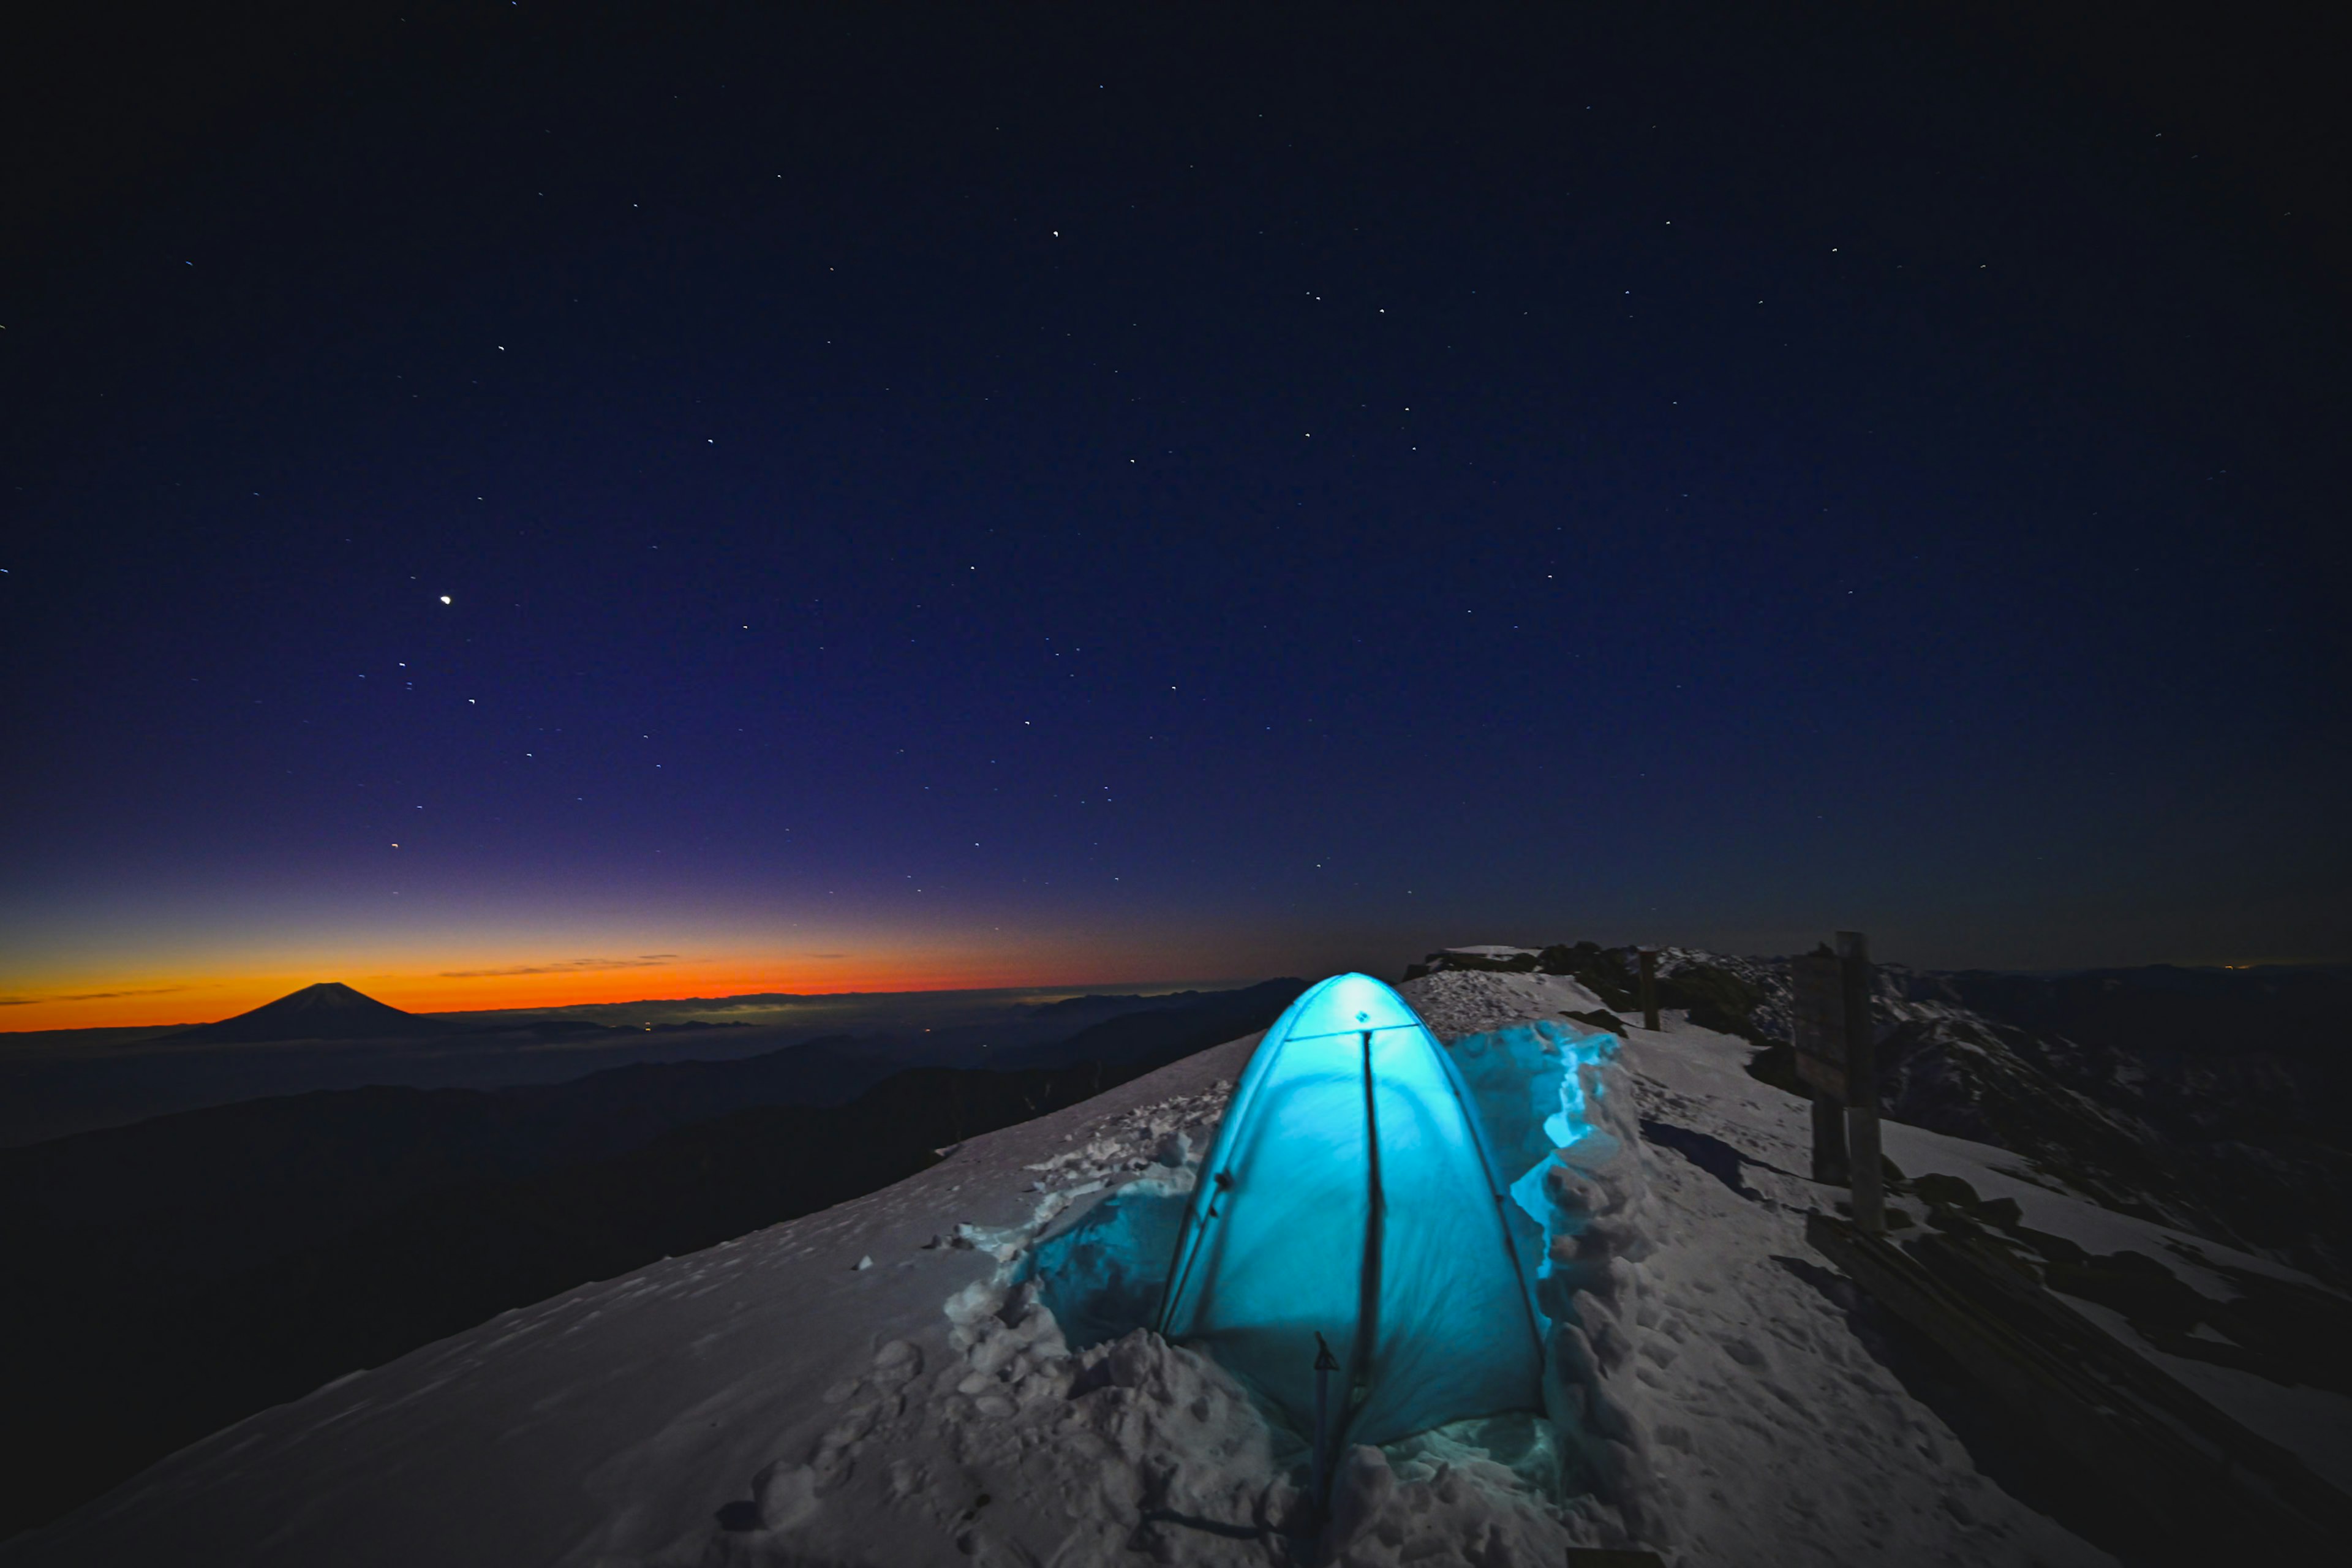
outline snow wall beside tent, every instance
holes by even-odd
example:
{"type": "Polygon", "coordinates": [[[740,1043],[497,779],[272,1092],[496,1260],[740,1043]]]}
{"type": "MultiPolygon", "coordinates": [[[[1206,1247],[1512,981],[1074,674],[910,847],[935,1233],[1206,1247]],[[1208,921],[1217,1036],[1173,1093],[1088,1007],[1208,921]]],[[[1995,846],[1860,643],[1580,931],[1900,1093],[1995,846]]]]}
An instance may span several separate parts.
{"type": "Polygon", "coordinates": [[[1385,1443],[1464,1417],[1544,1409],[1542,1334],[1518,1255],[1528,1227],[1485,1140],[1467,1084],[1434,1036],[1396,991],[1365,974],[1340,974],[1308,989],[1267,1032],[1236,1089],[1184,1220],[1160,1320],[1163,1334],[1207,1352],[1286,1414],[1302,1435],[1313,1432],[1318,1333],[1338,1355],[1327,1434],[1336,1453],[1347,1443],[1385,1443]]]}

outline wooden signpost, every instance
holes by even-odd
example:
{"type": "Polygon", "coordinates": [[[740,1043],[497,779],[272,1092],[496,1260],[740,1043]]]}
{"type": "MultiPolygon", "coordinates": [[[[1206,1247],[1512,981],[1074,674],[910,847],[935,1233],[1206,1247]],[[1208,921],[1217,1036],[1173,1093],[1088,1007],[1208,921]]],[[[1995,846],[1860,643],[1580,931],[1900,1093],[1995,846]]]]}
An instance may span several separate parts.
{"type": "Polygon", "coordinates": [[[1825,949],[1796,958],[1792,963],[1792,1039],[1798,1077],[1812,1089],[1812,1179],[1843,1185],[1848,1179],[1848,1153],[1843,1113],[1846,1089],[1843,966],[1833,952],[1825,949]]]}
{"type": "Polygon", "coordinates": [[[1819,1181],[1850,1185],[1855,1224],[1873,1234],[1885,1228],[1874,1064],[1874,1033],[1871,1019],[1872,970],[1864,934],[1839,931],[1834,951],[1825,947],[1792,961],[1792,1040],[1798,1074],[1813,1090],[1813,1177],[1819,1181]]]}
{"type": "Polygon", "coordinates": [[[1661,1026],[1656,984],[1656,951],[1641,948],[1638,952],[1638,1001],[1644,1018],[1643,1028],[1656,1033],[1661,1026]]]}
{"type": "Polygon", "coordinates": [[[1843,1103],[1847,1091],[1843,978],[1843,965],[1835,954],[1825,949],[1796,958],[1792,963],[1793,1009],[1793,1040],[1798,1075],[1816,1090],[1843,1103]]]}

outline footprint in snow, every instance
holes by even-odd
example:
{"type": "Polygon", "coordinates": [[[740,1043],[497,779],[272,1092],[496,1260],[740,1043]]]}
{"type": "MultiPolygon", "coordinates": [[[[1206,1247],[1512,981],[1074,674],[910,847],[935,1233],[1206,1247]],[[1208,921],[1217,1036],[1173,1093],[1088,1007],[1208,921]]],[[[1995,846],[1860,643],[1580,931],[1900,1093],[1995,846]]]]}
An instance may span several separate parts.
{"type": "Polygon", "coordinates": [[[1752,1369],[1762,1369],[1769,1363],[1762,1350],[1745,1338],[1733,1337],[1721,1342],[1725,1352],[1736,1363],[1752,1369]]]}

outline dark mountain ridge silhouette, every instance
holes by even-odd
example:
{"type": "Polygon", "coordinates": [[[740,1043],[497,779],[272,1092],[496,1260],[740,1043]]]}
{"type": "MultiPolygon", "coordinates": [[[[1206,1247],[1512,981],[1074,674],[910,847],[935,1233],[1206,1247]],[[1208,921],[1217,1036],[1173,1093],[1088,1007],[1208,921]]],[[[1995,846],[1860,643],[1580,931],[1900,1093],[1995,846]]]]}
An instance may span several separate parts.
{"type": "Polygon", "coordinates": [[[265,1098],[169,1115],[0,1152],[0,1253],[46,1258],[87,1279],[105,1277],[125,1290],[145,1291],[164,1281],[219,1278],[341,1233],[429,1192],[476,1183],[522,1178],[565,1164],[610,1158],[680,1126],[764,1104],[833,1105],[852,1097],[893,1070],[892,1064],[845,1037],[832,1037],[741,1059],[624,1065],[554,1084],[482,1089],[381,1085],[265,1098]]]}
{"type": "MultiPolygon", "coordinates": [[[[1047,1068],[1084,1062],[1125,1063],[1146,1059],[1173,1059],[1165,1054],[1207,1032],[1222,1041],[1263,1028],[1307,987],[1304,980],[1285,977],[1227,992],[1204,994],[1189,992],[1151,998],[1076,998],[1072,1001],[1129,1004],[1134,1009],[1086,1026],[1065,1040],[1008,1051],[993,1065],[1005,1068],[1047,1068]]],[[[1052,1006],[1076,1023],[1085,1015],[1063,1003],[1052,1006]]]]}
{"type": "Polygon", "coordinates": [[[242,1015],[163,1037],[172,1043],[233,1044],[303,1040],[371,1039],[446,1034],[450,1026],[438,1020],[411,1014],[380,1002],[339,981],[311,984],[242,1015]]]}

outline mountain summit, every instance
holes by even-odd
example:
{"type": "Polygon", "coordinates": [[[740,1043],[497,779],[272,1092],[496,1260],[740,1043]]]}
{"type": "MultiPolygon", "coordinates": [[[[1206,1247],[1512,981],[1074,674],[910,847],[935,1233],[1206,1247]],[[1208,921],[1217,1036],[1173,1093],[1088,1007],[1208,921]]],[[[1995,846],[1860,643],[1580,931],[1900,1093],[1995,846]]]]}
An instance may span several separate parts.
{"type": "Polygon", "coordinates": [[[446,1028],[440,1021],[407,1013],[375,1000],[345,984],[331,982],[310,985],[248,1012],[171,1037],[174,1042],[227,1044],[318,1039],[334,1040],[362,1039],[439,1034],[446,1028]]]}

